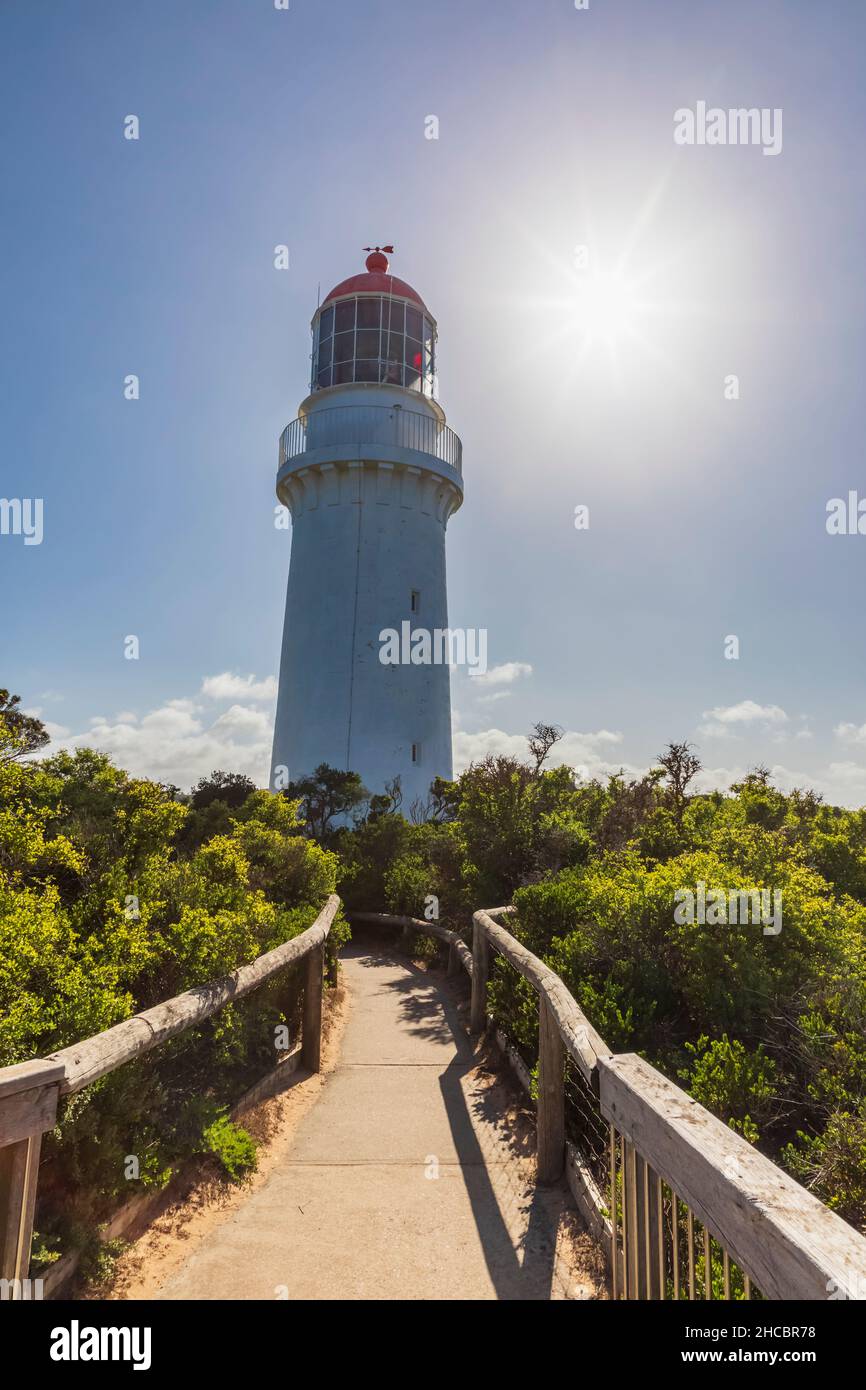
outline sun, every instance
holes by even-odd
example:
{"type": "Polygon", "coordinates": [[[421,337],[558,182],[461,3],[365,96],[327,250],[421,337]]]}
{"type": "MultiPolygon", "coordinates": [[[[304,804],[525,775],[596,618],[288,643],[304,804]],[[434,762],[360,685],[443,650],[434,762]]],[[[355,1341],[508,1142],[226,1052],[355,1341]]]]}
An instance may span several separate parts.
{"type": "Polygon", "coordinates": [[[640,304],[636,287],[619,271],[607,272],[596,270],[588,272],[579,279],[569,306],[569,313],[574,329],[588,340],[588,345],[600,342],[613,349],[624,339],[636,337],[640,314],[640,304]]]}

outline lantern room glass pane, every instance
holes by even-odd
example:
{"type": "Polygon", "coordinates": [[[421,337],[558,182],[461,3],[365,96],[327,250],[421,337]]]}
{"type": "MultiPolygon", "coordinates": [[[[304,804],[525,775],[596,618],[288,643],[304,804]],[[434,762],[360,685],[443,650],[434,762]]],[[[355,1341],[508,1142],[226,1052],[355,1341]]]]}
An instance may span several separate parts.
{"type": "Polygon", "coordinates": [[[355,382],[378,382],[380,378],[380,364],[377,358],[376,360],[357,360],[355,364],[355,382]]]}
{"type": "Polygon", "coordinates": [[[332,358],[332,346],[333,340],[329,338],[325,341],[320,342],[318,354],[318,364],[320,369],[330,365],[332,358]]]}
{"type": "Polygon", "coordinates": [[[353,379],[353,363],[351,361],[337,363],[334,368],[333,385],[352,383],[353,379]]]}
{"type": "Polygon", "coordinates": [[[354,353],[354,332],[345,332],[336,334],[334,341],[334,357],[336,362],[344,362],[352,360],[354,353]]]}
{"type": "Polygon", "coordinates": [[[317,380],[319,388],[325,388],[331,386],[331,367],[324,368],[319,371],[317,380]]]}
{"type": "Polygon", "coordinates": [[[419,310],[406,305],[406,334],[412,338],[420,340],[422,335],[422,316],[419,310]]]}
{"type": "Polygon", "coordinates": [[[333,330],[334,310],[332,306],[323,311],[320,317],[319,324],[319,337],[320,341],[325,338],[330,336],[333,330]]]}
{"type": "Polygon", "coordinates": [[[381,319],[381,299],[359,299],[357,303],[357,324],[359,328],[373,328],[378,329],[381,319]]]}
{"type": "Polygon", "coordinates": [[[359,330],[357,334],[356,357],[363,359],[378,359],[380,350],[380,337],[378,329],[371,330],[359,330]]]}
{"type": "Polygon", "coordinates": [[[338,333],[354,328],[355,320],[355,300],[351,300],[338,303],[335,307],[335,331],[338,333]]]}
{"type": "Polygon", "coordinates": [[[402,302],[391,300],[386,300],[384,305],[383,316],[383,322],[386,326],[390,326],[390,331],[402,333],[404,322],[404,306],[402,302]]]}

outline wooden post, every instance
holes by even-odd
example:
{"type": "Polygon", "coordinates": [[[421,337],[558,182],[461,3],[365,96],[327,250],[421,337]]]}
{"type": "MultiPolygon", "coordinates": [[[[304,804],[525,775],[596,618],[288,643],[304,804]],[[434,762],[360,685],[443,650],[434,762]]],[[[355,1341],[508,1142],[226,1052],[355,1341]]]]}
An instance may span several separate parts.
{"type": "Polygon", "coordinates": [[[558,1180],[563,1171],[565,1155],[564,1086],[565,1052],[556,1022],[545,999],[539,994],[539,1056],[537,1130],[537,1179],[539,1183],[552,1183],[558,1180]]]}
{"type": "MultiPolygon", "coordinates": [[[[64,1077],[64,1066],[51,1062],[35,1061],[5,1068],[0,1076],[0,1279],[22,1282],[28,1278],[42,1133],[52,1128],[55,1122],[60,1080],[64,1077]]],[[[21,1295],[13,1288],[13,1299],[21,1295]]]]}
{"type": "Polygon", "coordinates": [[[321,1068],[321,1050],[324,956],[324,943],[309,952],[306,962],[306,974],[304,994],[302,1032],[302,1064],[312,1072],[319,1072],[321,1068]]]}
{"type": "Polygon", "coordinates": [[[470,1016],[470,1032],[479,1035],[485,1031],[487,1016],[488,945],[485,928],[478,920],[473,919],[473,967],[470,1016]]]}

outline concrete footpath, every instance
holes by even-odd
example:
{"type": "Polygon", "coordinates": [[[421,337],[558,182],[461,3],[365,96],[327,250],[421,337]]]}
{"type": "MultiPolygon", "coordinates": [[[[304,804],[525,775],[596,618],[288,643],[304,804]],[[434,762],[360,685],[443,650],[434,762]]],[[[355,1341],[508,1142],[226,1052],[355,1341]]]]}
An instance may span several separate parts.
{"type": "Polygon", "coordinates": [[[342,961],[350,1011],[336,1067],[325,1079],[321,1096],[301,1120],[285,1160],[228,1219],[205,1236],[182,1270],[163,1287],[162,1299],[541,1299],[593,1296],[574,1286],[561,1234],[570,1223],[562,1188],[534,1189],[533,1164],[504,1118],[510,1092],[474,1062],[472,1046],[458,1013],[459,987],[438,972],[428,974],[385,947],[350,946],[342,961]]]}

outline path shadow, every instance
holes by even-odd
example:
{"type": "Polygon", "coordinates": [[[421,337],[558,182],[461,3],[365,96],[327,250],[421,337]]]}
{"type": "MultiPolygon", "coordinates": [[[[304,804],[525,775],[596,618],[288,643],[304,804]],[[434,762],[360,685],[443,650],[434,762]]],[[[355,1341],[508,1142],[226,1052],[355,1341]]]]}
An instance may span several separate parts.
{"type": "Polygon", "coordinates": [[[510,1132],[501,1112],[504,1088],[500,1080],[485,1086],[483,1060],[468,1035],[461,1003],[466,990],[463,978],[450,979],[440,970],[422,970],[407,957],[376,938],[354,942],[344,953],[370,969],[386,964],[399,968],[400,974],[384,983],[386,988],[399,996],[402,1023],[416,1036],[453,1045],[456,1054],[439,1078],[442,1099],[488,1271],[499,1300],[550,1300],[555,1278],[557,1226],[564,1199],[561,1188],[541,1189],[531,1180],[524,1165],[531,1150],[524,1133],[510,1132]]]}

